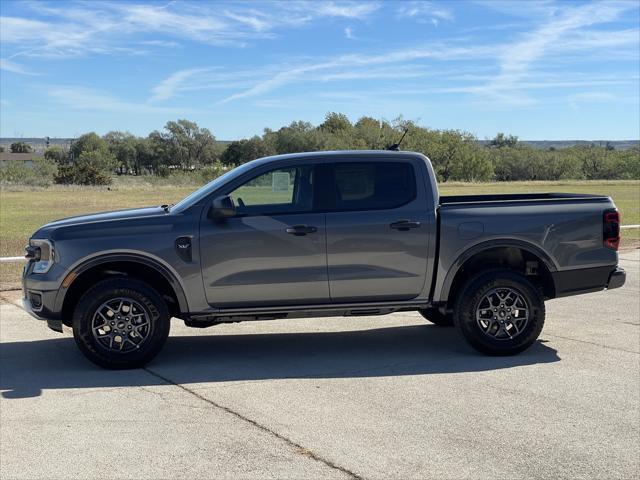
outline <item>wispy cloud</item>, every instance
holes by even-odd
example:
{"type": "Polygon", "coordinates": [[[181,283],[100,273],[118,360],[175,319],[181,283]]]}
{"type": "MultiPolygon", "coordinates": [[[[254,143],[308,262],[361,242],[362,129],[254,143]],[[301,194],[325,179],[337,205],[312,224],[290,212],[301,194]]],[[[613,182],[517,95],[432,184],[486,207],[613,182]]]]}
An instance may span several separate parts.
{"type": "MultiPolygon", "coordinates": [[[[440,60],[456,60],[491,55],[493,50],[489,47],[480,46],[476,47],[442,46],[434,46],[433,48],[415,49],[406,49],[370,55],[354,54],[343,55],[333,59],[315,63],[307,63],[275,69],[276,73],[259,81],[249,88],[222,99],[220,103],[225,103],[244,98],[253,97],[264,94],[288,84],[293,84],[301,81],[310,82],[317,82],[320,78],[325,81],[333,79],[337,80],[346,68],[350,73],[356,69],[371,68],[379,65],[398,64],[398,74],[402,75],[402,64],[408,64],[417,60],[427,59],[440,60]]],[[[365,71],[360,74],[366,75],[365,71]]]]}
{"type": "Polygon", "coordinates": [[[181,88],[186,81],[201,73],[206,73],[211,71],[211,68],[195,68],[193,69],[186,69],[175,72],[165,79],[152,89],[152,96],[149,101],[159,101],[166,100],[174,96],[177,90],[181,88]]]}
{"type": "Polygon", "coordinates": [[[230,2],[211,4],[200,2],[170,2],[166,4],[150,4],[127,2],[105,2],[97,3],[73,2],[62,7],[55,3],[25,3],[38,13],[39,20],[24,17],[0,16],[0,37],[9,59],[19,56],[31,56],[51,58],[66,58],[94,54],[119,53],[139,53],[136,49],[128,46],[127,39],[132,36],[148,36],[138,44],[163,47],[177,46],[171,38],[183,39],[213,45],[228,45],[242,47],[255,40],[275,37],[278,31],[285,28],[299,27],[323,18],[333,17],[354,20],[364,19],[379,8],[378,2],[360,1],[321,2],[301,1],[281,2],[274,1],[251,4],[243,2],[230,2]],[[158,38],[153,36],[171,37],[158,38]]]}
{"type": "Polygon", "coordinates": [[[26,75],[37,75],[37,73],[33,72],[19,64],[7,59],[0,58],[0,69],[9,72],[16,73],[26,75]]]}
{"type": "Polygon", "coordinates": [[[361,19],[368,16],[380,8],[380,4],[376,2],[357,1],[339,2],[332,1],[326,2],[310,1],[312,2],[304,2],[305,8],[309,8],[315,10],[320,16],[337,17],[341,17],[353,19],[361,19]]]}
{"type": "Polygon", "coordinates": [[[412,1],[410,2],[402,3],[397,10],[397,17],[403,19],[411,19],[423,23],[430,23],[437,26],[441,20],[447,21],[451,21],[455,18],[453,12],[442,3],[437,4],[425,1],[412,1]]]}
{"type": "Polygon", "coordinates": [[[345,37],[348,39],[353,39],[355,38],[354,33],[352,27],[349,26],[344,29],[345,37]]]}
{"type": "Polygon", "coordinates": [[[139,114],[161,113],[164,114],[183,114],[190,110],[154,106],[143,103],[135,102],[129,102],[118,98],[111,94],[99,90],[76,86],[51,86],[46,89],[48,96],[57,103],[68,109],[94,111],[127,112],[139,114]]]}
{"type": "MultiPolygon", "coordinates": [[[[539,88],[546,81],[531,82],[531,70],[544,58],[549,62],[553,56],[564,63],[568,61],[578,62],[605,54],[608,50],[615,49],[615,55],[637,55],[638,29],[617,30],[601,30],[592,27],[614,21],[626,10],[633,6],[629,3],[616,3],[610,2],[549,8],[547,17],[529,32],[509,43],[460,46],[454,42],[420,48],[382,52],[368,55],[359,54],[345,55],[315,62],[307,62],[275,68],[273,75],[256,74],[256,82],[251,86],[223,98],[219,103],[226,103],[246,98],[263,96],[286,85],[354,79],[394,78],[393,70],[375,71],[376,66],[393,66],[396,70],[395,79],[416,77],[422,75],[437,63],[444,63],[459,60],[477,61],[482,59],[497,66],[498,72],[486,81],[480,83],[448,87],[459,92],[514,106],[532,105],[536,102],[526,92],[539,88]],[[410,69],[422,64],[422,74],[410,69]]],[[[441,18],[451,18],[448,14],[442,13],[441,18]]],[[[419,7],[432,6],[420,2],[419,7]]],[[[407,10],[405,14],[410,15],[412,11],[407,10]]],[[[413,5],[402,6],[407,9],[413,5]]]]}
{"type": "MultiPolygon", "coordinates": [[[[572,50],[587,52],[590,56],[604,47],[627,45],[637,45],[638,29],[634,30],[635,36],[629,32],[605,32],[584,30],[588,27],[610,22],[616,19],[626,10],[635,6],[630,2],[609,2],[563,7],[547,3],[546,17],[542,24],[516,41],[502,46],[499,61],[500,72],[496,77],[486,84],[477,87],[476,93],[498,100],[514,104],[529,104],[533,102],[526,94],[504,94],[505,90],[515,90],[519,86],[526,90],[523,84],[531,67],[539,60],[551,54],[560,54],[572,50]]],[[[500,7],[504,8],[505,4],[499,3],[500,7]]],[[[541,8],[542,4],[537,4],[536,8],[541,8]]]]}
{"type": "Polygon", "coordinates": [[[142,45],[158,47],[167,48],[174,48],[179,47],[182,45],[180,43],[175,41],[157,40],[148,40],[144,41],[141,41],[140,44],[142,45]]]}

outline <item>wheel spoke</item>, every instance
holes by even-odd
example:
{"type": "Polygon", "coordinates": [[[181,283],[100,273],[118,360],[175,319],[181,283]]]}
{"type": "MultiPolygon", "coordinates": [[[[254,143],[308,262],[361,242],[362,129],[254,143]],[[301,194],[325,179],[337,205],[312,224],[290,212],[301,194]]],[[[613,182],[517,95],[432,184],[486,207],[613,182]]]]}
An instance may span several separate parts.
{"type": "Polygon", "coordinates": [[[478,303],[476,307],[476,322],[481,331],[488,336],[496,340],[507,340],[512,339],[523,332],[529,320],[529,310],[527,302],[521,293],[513,287],[500,287],[488,291],[478,303]]]}
{"type": "Polygon", "coordinates": [[[136,300],[126,297],[117,297],[104,302],[95,312],[92,319],[91,330],[94,338],[100,346],[113,352],[124,354],[139,349],[141,344],[146,340],[150,332],[150,316],[147,310],[136,300]]]}

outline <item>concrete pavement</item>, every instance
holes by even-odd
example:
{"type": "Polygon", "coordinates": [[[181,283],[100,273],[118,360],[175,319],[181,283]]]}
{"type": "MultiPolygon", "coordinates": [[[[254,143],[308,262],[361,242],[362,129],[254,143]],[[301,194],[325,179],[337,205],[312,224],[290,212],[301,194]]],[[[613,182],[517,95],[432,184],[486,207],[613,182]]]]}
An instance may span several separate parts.
{"type": "Polygon", "coordinates": [[[621,254],[621,263],[628,273],[627,285],[622,289],[551,301],[547,305],[547,321],[539,342],[521,355],[505,358],[484,357],[471,350],[453,329],[429,325],[417,314],[403,313],[386,316],[272,321],[224,325],[205,330],[188,329],[175,320],[170,339],[160,356],[144,370],[112,372],[93,367],[77,350],[70,334],[54,334],[9,301],[0,305],[0,477],[5,478],[525,478],[638,478],[640,442],[640,250],[621,254]]]}

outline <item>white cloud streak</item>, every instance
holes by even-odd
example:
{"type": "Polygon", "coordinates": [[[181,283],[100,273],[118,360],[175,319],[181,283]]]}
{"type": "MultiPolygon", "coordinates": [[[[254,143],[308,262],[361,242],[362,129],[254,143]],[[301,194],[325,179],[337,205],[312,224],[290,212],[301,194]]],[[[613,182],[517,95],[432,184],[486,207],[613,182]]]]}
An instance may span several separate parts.
{"type": "Polygon", "coordinates": [[[348,39],[353,39],[355,38],[352,27],[349,26],[344,29],[345,37],[348,39]]]}
{"type": "Polygon", "coordinates": [[[634,30],[636,37],[626,32],[610,32],[584,31],[583,28],[616,20],[626,10],[634,6],[630,3],[611,2],[607,3],[595,3],[577,6],[572,6],[560,9],[553,4],[546,20],[540,26],[527,34],[520,40],[502,47],[499,59],[500,73],[492,80],[478,89],[477,93],[516,104],[530,103],[532,101],[524,96],[509,96],[504,94],[504,90],[512,90],[525,78],[532,65],[548,55],[565,53],[569,50],[587,51],[591,49],[623,45],[637,41],[637,30],[634,30]]]}
{"type": "Polygon", "coordinates": [[[187,69],[178,71],[172,74],[167,78],[165,79],[152,89],[152,96],[150,100],[153,102],[166,100],[174,96],[177,90],[189,79],[199,74],[209,72],[213,69],[207,68],[196,68],[192,69],[187,69]]]}
{"type": "Polygon", "coordinates": [[[0,59],[0,70],[25,75],[37,75],[37,73],[33,72],[19,64],[7,59],[0,59]]]}
{"type": "Polygon", "coordinates": [[[397,17],[401,19],[409,19],[417,21],[421,23],[430,23],[437,26],[441,20],[448,21],[454,21],[454,13],[442,3],[436,4],[424,1],[413,1],[408,2],[402,3],[397,10],[397,17]]]}
{"type": "Polygon", "coordinates": [[[352,20],[363,20],[380,8],[377,2],[350,2],[273,1],[259,3],[237,2],[211,3],[199,2],[171,2],[164,5],[127,2],[76,2],[60,7],[55,3],[27,3],[38,16],[38,20],[24,17],[0,16],[0,38],[9,60],[17,56],[55,58],[70,58],[92,54],[125,53],[141,53],[129,47],[128,38],[134,36],[148,36],[138,43],[150,47],[165,48],[172,46],[175,38],[213,45],[227,45],[243,47],[257,39],[273,38],[280,29],[299,27],[323,18],[344,18],[352,20]],[[168,38],[157,38],[158,34],[168,38]]]}
{"type": "Polygon", "coordinates": [[[182,109],[161,107],[135,102],[128,102],[120,99],[108,93],[93,89],[77,86],[52,86],[47,89],[48,96],[53,100],[66,108],[77,110],[121,112],[121,113],[150,114],[160,113],[165,114],[184,114],[190,110],[182,109]]]}

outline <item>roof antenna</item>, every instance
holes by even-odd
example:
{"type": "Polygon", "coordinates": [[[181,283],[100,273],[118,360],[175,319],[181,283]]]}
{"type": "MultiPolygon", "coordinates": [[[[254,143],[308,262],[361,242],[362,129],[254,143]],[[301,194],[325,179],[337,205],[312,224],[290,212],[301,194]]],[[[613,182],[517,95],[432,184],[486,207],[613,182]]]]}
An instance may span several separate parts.
{"type": "Polygon", "coordinates": [[[409,129],[405,128],[404,132],[401,137],[399,141],[387,147],[386,150],[393,151],[399,151],[400,149],[400,144],[401,144],[409,129]]]}

